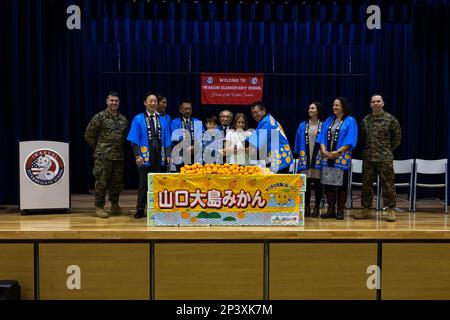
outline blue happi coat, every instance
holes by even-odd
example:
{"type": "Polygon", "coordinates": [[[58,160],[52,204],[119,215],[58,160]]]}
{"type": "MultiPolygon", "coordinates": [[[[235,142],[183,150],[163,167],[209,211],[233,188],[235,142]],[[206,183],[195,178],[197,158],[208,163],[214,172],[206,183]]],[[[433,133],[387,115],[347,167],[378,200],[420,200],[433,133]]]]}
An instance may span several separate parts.
{"type": "MultiPolygon", "coordinates": [[[[140,154],[144,161],[144,166],[150,166],[150,159],[156,155],[151,154],[150,151],[148,137],[148,130],[146,122],[144,112],[134,117],[131,126],[127,139],[129,141],[133,144],[136,144],[139,148],[140,154]]],[[[161,129],[161,164],[164,165],[165,159],[166,157],[164,149],[171,147],[170,130],[168,125],[165,120],[160,119],[161,129]]]]}
{"type": "MultiPolygon", "coordinates": [[[[198,119],[191,117],[191,126],[193,126],[194,134],[194,163],[202,163],[202,142],[204,130],[203,123],[198,119]]],[[[174,145],[175,145],[183,140],[183,131],[182,121],[180,117],[172,120],[171,123],[171,139],[174,145]]],[[[177,158],[174,154],[172,158],[177,158]]],[[[176,161],[178,160],[173,160],[176,161]]]]}
{"type": "Polygon", "coordinates": [[[171,118],[169,114],[165,113],[162,115],[163,114],[159,114],[160,119],[165,121],[166,122],[168,127],[169,127],[169,131],[170,130],[171,120],[171,118]]]}
{"type": "MultiPolygon", "coordinates": [[[[351,164],[351,160],[352,150],[356,148],[357,142],[358,132],[358,128],[356,120],[350,116],[346,116],[344,119],[338,135],[337,145],[333,150],[329,150],[328,145],[328,129],[332,124],[335,119],[335,116],[330,116],[325,122],[322,127],[321,133],[317,138],[317,143],[324,144],[327,151],[334,151],[338,150],[341,146],[351,146],[347,151],[340,155],[335,160],[334,167],[343,170],[349,170],[351,164]]],[[[321,166],[328,167],[328,162],[324,157],[321,162],[321,166]]]]}
{"type": "MultiPolygon", "coordinates": [[[[171,123],[171,133],[172,137],[171,137],[173,142],[178,142],[182,140],[183,138],[182,131],[175,131],[178,129],[182,129],[182,123],[181,118],[177,118],[172,120],[171,123]]],[[[193,122],[194,130],[194,138],[195,140],[199,139],[201,141],[204,130],[202,121],[198,119],[190,117],[192,124],[193,122]]]]}
{"type": "Polygon", "coordinates": [[[260,150],[265,146],[267,146],[267,154],[266,156],[270,162],[270,169],[275,172],[289,166],[293,162],[292,150],[291,150],[286,136],[280,124],[268,113],[258,124],[256,129],[248,139],[249,143],[260,150]],[[278,133],[278,144],[271,139],[271,130],[276,130],[278,133]]]}
{"type": "Polygon", "coordinates": [[[296,133],[294,149],[294,152],[299,155],[298,167],[298,171],[304,171],[310,169],[320,169],[321,160],[320,145],[317,141],[317,137],[318,137],[323,127],[323,123],[319,121],[318,126],[318,131],[315,144],[312,158],[310,164],[309,160],[310,158],[309,151],[309,147],[306,142],[306,135],[305,131],[309,120],[301,122],[296,133]]]}

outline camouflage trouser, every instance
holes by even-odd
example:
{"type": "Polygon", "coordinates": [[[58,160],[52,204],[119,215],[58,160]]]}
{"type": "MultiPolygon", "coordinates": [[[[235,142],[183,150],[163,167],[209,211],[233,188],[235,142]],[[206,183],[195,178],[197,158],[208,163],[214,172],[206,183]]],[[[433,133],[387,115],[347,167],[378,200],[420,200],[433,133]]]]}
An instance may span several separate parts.
{"type": "Polygon", "coordinates": [[[105,203],[105,198],[106,192],[109,185],[109,199],[112,203],[116,203],[119,201],[119,197],[123,187],[124,161],[120,160],[114,161],[102,159],[95,159],[94,164],[93,170],[93,174],[96,178],[95,183],[95,207],[103,207],[105,203]]]}
{"type": "Polygon", "coordinates": [[[393,168],[393,161],[378,162],[374,162],[363,160],[362,177],[362,206],[366,208],[370,208],[372,204],[373,196],[373,183],[376,182],[376,178],[377,174],[380,176],[380,180],[382,189],[382,193],[384,200],[385,205],[389,208],[394,208],[396,205],[396,192],[394,184],[395,184],[395,176],[393,168]]]}

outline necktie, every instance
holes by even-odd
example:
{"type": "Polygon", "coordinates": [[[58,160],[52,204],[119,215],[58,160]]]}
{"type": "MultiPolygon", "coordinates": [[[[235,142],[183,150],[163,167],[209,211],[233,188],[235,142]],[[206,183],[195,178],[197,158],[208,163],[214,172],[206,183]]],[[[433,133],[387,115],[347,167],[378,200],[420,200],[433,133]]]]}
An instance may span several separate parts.
{"type": "Polygon", "coordinates": [[[155,115],[151,114],[153,115],[150,115],[150,131],[152,134],[152,140],[155,141],[156,141],[157,138],[158,140],[158,137],[156,133],[155,124],[155,115]]]}
{"type": "Polygon", "coordinates": [[[152,138],[157,138],[155,126],[154,121],[154,115],[150,115],[150,128],[152,136],[152,138]]]}
{"type": "Polygon", "coordinates": [[[187,131],[188,129],[189,133],[191,131],[191,127],[190,120],[186,120],[185,124],[186,128],[187,131]]]}
{"type": "Polygon", "coordinates": [[[190,138],[193,139],[191,129],[191,122],[190,120],[186,120],[185,124],[186,126],[186,130],[188,130],[190,138]]]}
{"type": "Polygon", "coordinates": [[[150,146],[152,155],[150,159],[151,163],[151,165],[154,165],[158,163],[158,162],[161,158],[161,154],[160,143],[158,135],[155,128],[155,115],[153,114],[151,115],[150,116],[150,127],[152,138],[150,142],[150,146]]]}

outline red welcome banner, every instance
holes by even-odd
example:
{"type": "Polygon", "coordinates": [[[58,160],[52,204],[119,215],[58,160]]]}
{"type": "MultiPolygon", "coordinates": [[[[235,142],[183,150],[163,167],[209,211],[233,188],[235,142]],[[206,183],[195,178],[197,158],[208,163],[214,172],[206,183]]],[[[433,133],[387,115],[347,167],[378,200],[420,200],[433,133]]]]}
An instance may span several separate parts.
{"type": "Polygon", "coordinates": [[[201,100],[202,104],[215,104],[248,105],[258,100],[262,100],[263,84],[263,74],[251,74],[229,73],[201,73],[201,100]]]}

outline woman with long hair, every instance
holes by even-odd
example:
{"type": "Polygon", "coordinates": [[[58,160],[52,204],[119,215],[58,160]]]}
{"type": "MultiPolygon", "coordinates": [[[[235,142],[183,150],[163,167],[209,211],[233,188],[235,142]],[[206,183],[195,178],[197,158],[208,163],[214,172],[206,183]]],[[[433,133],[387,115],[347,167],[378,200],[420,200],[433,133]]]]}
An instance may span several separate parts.
{"type": "Polygon", "coordinates": [[[298,169],[299,173],[306,174],[307,178],[307,187],[305,195],[305,217],[318,217],[320,213],[320,203],[323,193],[323,187],[320,181],[321,176],[320,163],[321,156],[320,151],[320,144],[316,143],[316,139],[321,131],[323,123],[321,120],[322,115],[320,102],[314,102],[309,105],[308,112],[309,119],[299,124],[299,126],[296,134],[294,150],[294,157],[298,159],[298,169]],[[315,192],[315,206],[313,212],[311,212],[310,201],[313,185],[315,192]]]}
{"type": "Polygon", "coordinates": [[[336,217],[337,220],[344,220],[344,208],[347,196],[348,172],[350,168],[352,151],[356,146],[357,143],[358,129],[356,120],[350,115],[351,111],[350,106],[346,98],[342,97],[337,97],[332,104],[333,116],[329,117],[325,122],[318,138],[318,142],[321,146],[322,160],[321,164],[322,168],[322,173],[321,180],[325,187],[325,192],[328,205],[328,209],[326,214],[321,215],[321,218],[331,218],[336,217]],[[336,202],[337,204],[337,213],[336,210],[336,202]]]}

